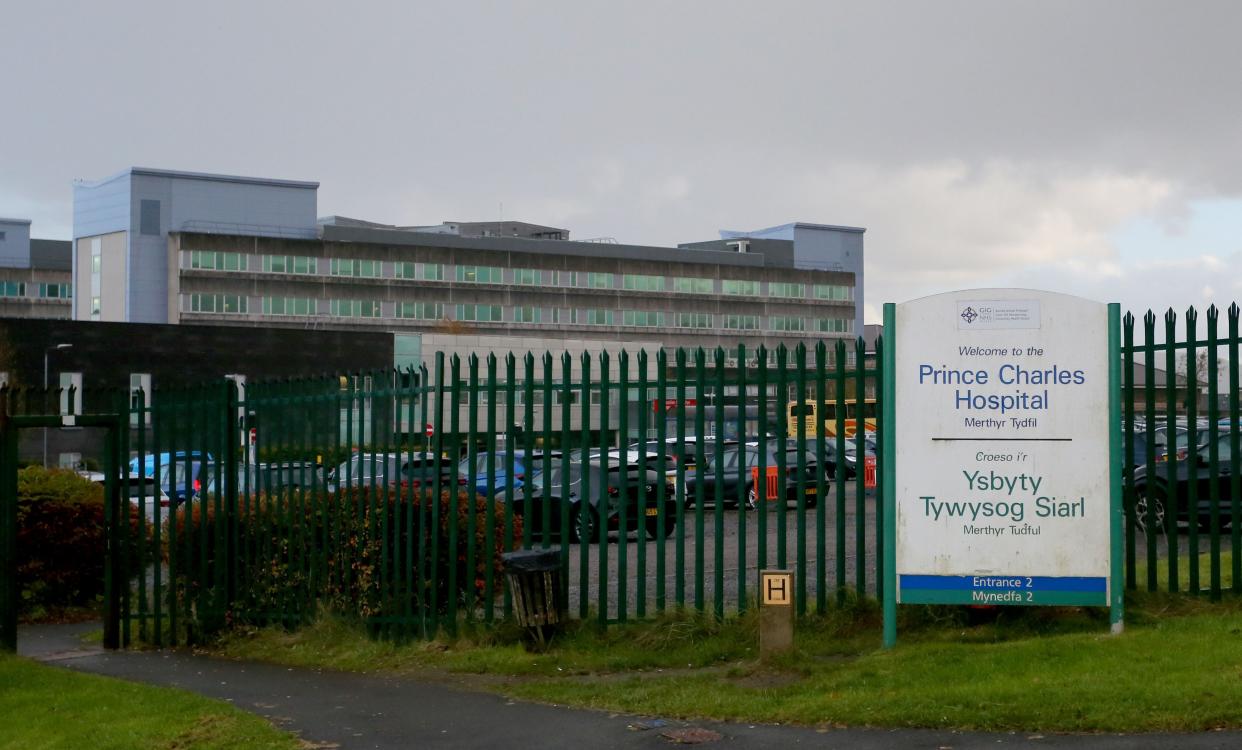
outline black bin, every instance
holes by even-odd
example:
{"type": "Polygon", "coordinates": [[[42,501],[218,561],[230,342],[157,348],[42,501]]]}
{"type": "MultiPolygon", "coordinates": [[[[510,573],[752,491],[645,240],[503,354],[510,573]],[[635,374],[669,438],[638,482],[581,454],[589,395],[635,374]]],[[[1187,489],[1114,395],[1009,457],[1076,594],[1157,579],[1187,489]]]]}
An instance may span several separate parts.
{"type": "Polygon", "coordinates": [[[545,629],[552,630],[564,619],[560,606],[561,579],[560,548],[549,549],[521,550],[502,554],[502,561],[518,624],[530,630],[540,645],[545,645],[545,629]]]}

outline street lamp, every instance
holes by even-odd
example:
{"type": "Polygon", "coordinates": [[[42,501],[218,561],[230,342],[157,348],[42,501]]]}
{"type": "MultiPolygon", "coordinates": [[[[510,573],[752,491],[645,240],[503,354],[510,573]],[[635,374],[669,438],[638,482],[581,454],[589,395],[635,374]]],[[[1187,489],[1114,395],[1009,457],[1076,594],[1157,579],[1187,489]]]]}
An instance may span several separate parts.
{"type": "MultiPolygon", "coordinates": [[[[48,381],[49,375],[49,358],[51,353],[55,351],[70,349],[74,346],[69,343],[60,343],[47,347],[44,352],[43,363],[43,380],[44,398],[46,398],[49,385],[48,381]]],[[[43,429],[43,466],[46,470],[48,463],[48,430],[46,426],[43,429]]]]}

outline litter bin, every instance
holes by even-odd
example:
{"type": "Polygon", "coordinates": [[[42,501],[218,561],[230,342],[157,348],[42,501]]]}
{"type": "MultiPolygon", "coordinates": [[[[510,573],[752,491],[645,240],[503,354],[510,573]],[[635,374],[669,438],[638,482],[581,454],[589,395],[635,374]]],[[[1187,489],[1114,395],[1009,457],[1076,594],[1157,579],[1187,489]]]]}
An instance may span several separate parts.
{"type": "Polygon", "coordinates": [[[560,556],[561,552],[559,548],[532,550],[521,550],[502,554],[502,561],[518,624],[528,629],[541,647],[546,646],[545,630],[552,631],[563,619],[560,607],[561,575],[560,556]]]}

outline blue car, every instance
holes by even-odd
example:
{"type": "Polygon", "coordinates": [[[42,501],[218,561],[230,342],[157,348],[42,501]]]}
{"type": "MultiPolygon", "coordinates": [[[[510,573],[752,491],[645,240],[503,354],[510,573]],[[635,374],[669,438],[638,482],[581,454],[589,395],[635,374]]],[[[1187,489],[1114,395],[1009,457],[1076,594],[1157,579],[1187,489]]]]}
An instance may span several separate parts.
{"type": "Polygon", "coordinates": [[[493,453],[494,471],[489,487],[489,479],[487,471],[489,452],[478,452],[472,466],[469,455],[461,460],[458,466],[458,475],[464,478],[467,486],[473,485],[479,495],[490,496],[496,493],[523,487],[527,472],[526,467],[526,457],[524,451],[512,451],[514,476],[508,476],[507,471],[509,451],[498,451],[493,453]]]}
{"type": "MultiPolygon", "coordinates": [[[[161,473],[165,473],[166,469],[171,462],[176,461],[184,465],[187,457],[193,462],[200,462],[205,457],[208,462],[212,460],[211,454],[196,450],[192,451],[163,452],[158,454],[158,462],[161,468],[161,473]]],[[[142,467],[141,477],[155,477],[156,454],[147,453],[142,455],[142,467]]],[[[139,456],[131,459],[129,466],[130,476],[139,476],[139,456]]]]}

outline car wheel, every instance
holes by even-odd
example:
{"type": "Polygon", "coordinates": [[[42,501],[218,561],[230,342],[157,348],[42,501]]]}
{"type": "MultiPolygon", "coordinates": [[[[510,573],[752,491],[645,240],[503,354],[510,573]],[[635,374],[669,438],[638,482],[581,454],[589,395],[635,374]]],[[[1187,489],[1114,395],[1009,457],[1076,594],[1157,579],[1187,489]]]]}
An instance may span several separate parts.
{"type": "MultiPolygon", "coordinates": [[[[664,538],[670,538],[675,530],[677,521],[675,513],[669,511],[672,509],[666,508],[664,516],[663,531],[664,538]]],[[[661,535],[661,526],[659,517],[648,517],[646,520],[646,530],[649,538],[658,540],[661,535]]]]}
{"type": "Polygon", "coordinates": [[[1175,521],[1167,516],[1167,491],[1158,485],[1153,486],[1144,486],[1136,488],[1133,506],[1134,521],[1136,526],[1141,532],[1146,533],[1148,526],[1149,515],[1154,519],[1156,532],[1166,532],[1174,526],[1175,521]]]}
{"type": "Polygon", "coordinates": [[[597,511],[589,506],[585,515],[585,521],[582,515],[581,506],[578,504],[571,506],[570,521],[570,536],[571,542],[582,543],[584,539],[588,544],[599,540],[599,525],[597,511]]]}

